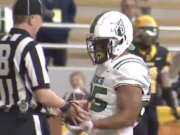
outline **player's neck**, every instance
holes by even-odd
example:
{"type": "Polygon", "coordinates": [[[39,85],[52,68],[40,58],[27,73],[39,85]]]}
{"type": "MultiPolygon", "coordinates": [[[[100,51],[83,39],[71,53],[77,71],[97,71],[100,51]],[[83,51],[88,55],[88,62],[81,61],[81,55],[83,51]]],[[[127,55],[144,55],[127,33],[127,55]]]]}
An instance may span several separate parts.
{"type": "Polygon", "coordinates": [[[129,53],[128,49],[127,51],[126,49],[120,56],[128,55],[129,53]]]}
{"type": "Polygon", "coordinates": [[[120,55],[118,57],[114,55],[112,58],[113,61],[119,58],[120,57],[124,56],[129,54],[129,51],[127,50],[125,51],[120,55]]]}

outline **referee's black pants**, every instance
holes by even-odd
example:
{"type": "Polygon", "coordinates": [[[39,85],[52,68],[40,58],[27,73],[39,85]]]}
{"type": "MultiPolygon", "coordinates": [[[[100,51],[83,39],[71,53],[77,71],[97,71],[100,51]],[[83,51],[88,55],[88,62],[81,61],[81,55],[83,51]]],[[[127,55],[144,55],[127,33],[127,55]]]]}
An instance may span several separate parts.
{"type": "Polygon", "coordinates": [[[25,115],[19,117],[19,112],[15,110],[10,110],[9,112],[5,112],[4,109],[0,109],[0,135],[50,135],[49,127],[47,123],[46,119],[43,115],[43,114],[38,113],[34,114],[32,113],[28,113],[25,115]],[[24,118],[21,118],[22,117],[24,118]]]}

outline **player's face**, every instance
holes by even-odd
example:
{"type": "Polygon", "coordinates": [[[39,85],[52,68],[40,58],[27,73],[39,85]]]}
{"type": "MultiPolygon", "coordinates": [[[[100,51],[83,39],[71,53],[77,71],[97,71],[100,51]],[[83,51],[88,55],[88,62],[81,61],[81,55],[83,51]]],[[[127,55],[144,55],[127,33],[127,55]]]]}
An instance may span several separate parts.
{"type": "Polygon", "coordinates": [[[92,60],[93,60],[95,64],[102,64],[108,60],[108,49],[109,39],[96,39],[98,40],[87,41],[88,52],[92,60]]]}
{"type": "Polygon", "coordinates": [[[105,63],[103,62],[107,61],[107,51],[108,47],[107,49],[108,40],[104,39],[106,40],[100,40],[96,41],[95,45],[96,44],[94,47],[95,52],[96,50],[95,57],[96,61],[98,61],[100,63],[105,63]]]}
{"type": "Polygon", "coordinates": [[[82,90],[84,87],[84,83],[80,76],[76,75],[77,76],[73,76],[70,81],[71,81],[71,84],[74,89],[77,89],[78,88],[82,90]]]}
{"type": "Polygon", "coordinates": [[[156,42],[157,32],[158,32],[156,28],[150,27],[148,28],[138,28],[136,29],[135,27],[134,32],[134,41],[137,43],[139,43],[139,46],[142,48],[146,48],[150,46],[156,42]]]}

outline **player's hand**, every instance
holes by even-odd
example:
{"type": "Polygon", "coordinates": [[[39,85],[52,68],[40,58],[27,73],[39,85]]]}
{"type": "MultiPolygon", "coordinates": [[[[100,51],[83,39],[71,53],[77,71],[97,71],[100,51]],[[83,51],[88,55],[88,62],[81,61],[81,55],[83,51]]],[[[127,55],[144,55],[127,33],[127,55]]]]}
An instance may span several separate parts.
{"type": "Polygon", "coordinates": [[[54,116],[55,119],[62,125],[63,125],[65,120],[64,119],[62,116],[54,116]]]}
{"type": "Polygon", "coordinates": [[[178,119],[179,121],[180,117],[176,108],[171,108],[171,112],[176,119],[177,121],[178,119]]]}
{"type": "Polygon", "coordinates": [[[64,122],[64,118],[62,117],[62,113],[59,109],[53,108],[51,108],[49,114],[50,112],[50,115],[54,118],[55,118],[62,126],[64,122]]]}
{"type": "Polygon", "coordinates": [[[93,128],[93,124],[91,120],[87,120],[83,122],[79,125],[82,127],[82,128],[84,132],[89,133],[93,128]]]}
{"type": "Polygon", "coordinates": [[[67,113],[65,114],[66,116],[64,117],[71,119],[76,125],[78,120],[79,123],[80,122],[82,122],[87,119],[88,113],[82,109],[81,108],[79,105],[86,103],[88,101],[83,102],[85,101],[74,101],[70,102],[71,104],[71,106],[67,113]]]}
{"type": "Polygon", "coordinates": [[[62,113],[59,109],[55,108],[51,108],[49,112],[51,115],[58,116],[62,116],[62,113]]]}

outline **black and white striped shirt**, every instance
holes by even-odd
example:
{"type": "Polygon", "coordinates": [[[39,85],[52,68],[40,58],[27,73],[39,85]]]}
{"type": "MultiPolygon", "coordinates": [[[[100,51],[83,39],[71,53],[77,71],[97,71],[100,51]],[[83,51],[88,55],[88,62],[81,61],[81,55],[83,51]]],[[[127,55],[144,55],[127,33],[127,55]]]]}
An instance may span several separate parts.
{"type": "Polygon", "coordinates": [[[46,88],[50,88],[50,82],[48,74],[44,55],[43,51],[42,46],[37,43],[30,35],[29,33],[24,30],[15,28],[12,28],[9,34],[6,35],[1,39],[0,44],[0,107],[5,106],[10,106],[18,104],[21,100],[25,100],[32,104],[36,105],[38,109],[42,111],[40,112],[45,112],[45,108],[40,104],[36,101],[35,96],[33,96],[33,91],[40,89],[46,88]]]}

